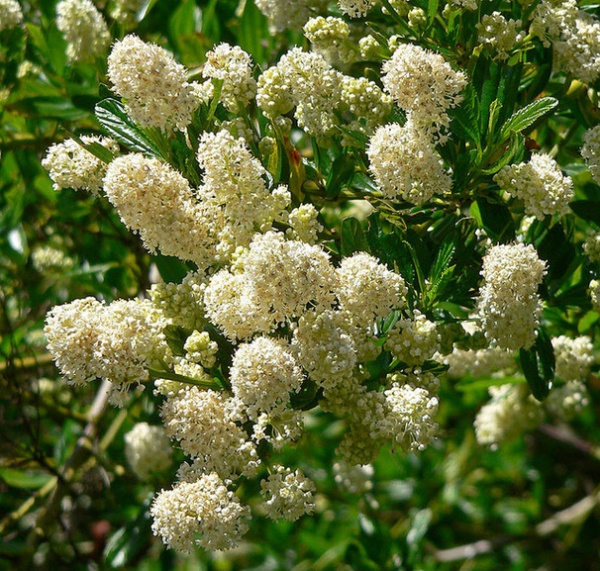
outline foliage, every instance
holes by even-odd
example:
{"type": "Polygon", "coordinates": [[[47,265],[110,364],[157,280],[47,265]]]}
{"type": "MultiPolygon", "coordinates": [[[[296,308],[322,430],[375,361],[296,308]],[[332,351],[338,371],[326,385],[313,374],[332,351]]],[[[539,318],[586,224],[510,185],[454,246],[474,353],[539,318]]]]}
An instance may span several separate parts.
{"type": "MultiPolygon", "coordinates": [[[[2,141],[0,180],[0,385],[4,395],[0,473],[0,569],[62,568],[189,569],[592,569],[600,553],[597,532],[599,432],[596,420],[599,398],[596,330],[600,312],[589,291],[600,270],[589,240],[600,233],[600,189],[581,151],[587,133],[600,122],[599,78],[581,81],[574,70],[562,67],[555,49],[528,29],[539,2],[477,2],[474,11],[463,1],[445,6],[436,1],[392,2],[382,0],[360,19],[348,18],[336,3],[322,3],[323,13],[350,22],[352,34],[343,46],[354,56],[334,58],[333,68],[348,77],[369,79],[385,92],[381,69],[400,44],[410,43],[440,54],[468,79],[460,101],[447,109],[449,124],[432,128],[435,148],[452,180],[452,191],[418,203],[384,194],[373,175],[368,119],[331,102],[332,130],[312,134],[289,109],[282,120],[268,116],[255,100],[235,110],[221,97],[226,87],[219,79],[208,79],[212,89],[184,131],[140,127],[107,78],[107,52],[83,63],[68,60],[66,42],[56,24],[56,2],[22,3],[23,24],[0,31],[0,134],[2,141]],[[374,471],[367,486],[354,495],[336,481],[337,448],[350,421],[320,408],[324,389],[308,379],[292,397],[290,408],[304,411],[305,430],[299,444],[275,451],[265,444],[259,450],[266,460],[300,468],[316,483],[315,512],[294,522],[269,520],[260,506],[260,484],[254,477],[240,477],[235,493],[256,511],[241,545],[232,551],[182,554],[166,549],[152,533],[150,510],[155,493],[177,481],[175,464],[143,481],[131,467],[124,437],[139,421],[159,425],[163,395],[132,386],[125,408],[107,406],[107,382],[72,387],[53,365],[43,332],[47,312],[54,306],[90,296],[109,304],[118,299],[142,299],[157,280],[179,285],[195,263],[149,250],[129,231],[109,199],[66,187],[57,191],[41,163],[50,145],[72,138],[104,164],[115,158],[101,143],[84,143],[84,135],[110,135],[119,143],[123,157],[135,152],[169,165],[198,190],[205,176],[195,157],[204,134],[224,129],[247,138],[248,148],[265,169],[269,192],[284,184],[290,191],[292,207],[311,204],[318,210],[318,243],[336,265],[364,251],[404,278],[407,304],[378,320],[372,334],[380,354],[360,365],[368,392],[384,393],[395,374],[410,374],[413,368],[389,348],[394,333],[419,314],[435,324],[440,350],[419,363],[419,372],[440,378],[437,438],[421,452],[387,444],[373,461],[374,471]],[[511,350],[512,366],[489,372],[452,374],[452,350],[486,350],[490,340],[471,326],[479,321],[482,268],[493,245],[531,244],[547,268],[535,295],[543,306],[532,345],[511,350]],[[549,154],[572,181],[573,193],[566,208],[534,219],[523,196],[505,191],[497,175],[509,166],[528,162],[535,153],[549,154]],[[571,416],[557,414],[549,402],[568,381],[556,340],[562,336],[574,339],[589,336],[591,360],[584,379],[588,403],[571,416]],[[544,420],[527,426],[517,407],[505,417],[507,438],[484,442],[480,434],[482,408],[522,392],[517,405],[545,411],[544,420]],[[481,42],[477,24],[496,11],[521,22],[524,33],[507,52],[481,42]],[[371,35],[377,49],[361,57],[357,39],[371,35]],[[509,384],[513,393],[495,393],[494,388],[509,384]]],[[[188,80],[201,82],[208,51],[223,41],[240,47],[252,57],[255,79],[298,44],[309,52],[311,44],[298,29],[274,33],[267,18],[251,0],[183,0],[171,3],[146,0],[129,23],[118,22],[111,11],[117,2],[98,3],[115,42],[133,31],[140,39],[166,47],[188,71],[188,80]]],[[[202,328],[216,345],[216,362],[201,381],[166,362],[148,364],[149,378],[193,383],[226,392],[238,340],[229,339],[217,324],[206,322],[202,328]]],[[[184,357],[192,330],[172,323],[162,331],[171,356],[184,357]]],[[[406,129],[417,114],[392,103],[376,126],[394,123],[406,129]]],[[[232,266],[232,258],[213,263],[206,275],[232,266]]],[[[272,334],[286,340],[294,335],[289,322],[272,334]]],[[[598,18],[597,6],[579,1],[579,10],[598,18]]],[[[274,230],[291,233],[289,220],[274,220],[274,230]]],[[[175,442],[173,458],[181,464],[187,457],[175,442]]]]}

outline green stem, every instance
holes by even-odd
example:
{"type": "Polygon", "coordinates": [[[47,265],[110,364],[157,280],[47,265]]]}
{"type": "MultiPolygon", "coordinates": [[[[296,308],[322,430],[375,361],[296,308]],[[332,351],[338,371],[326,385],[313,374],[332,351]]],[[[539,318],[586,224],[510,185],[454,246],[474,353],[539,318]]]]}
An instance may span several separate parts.
{"type": "Polygon", "coordinates": [[[208,380],[196,379],[179,374],[169,370],[160,370],[147,367],[147,371],[150,373],[152,380],[166,379],[214,390],[219,391],[224,389],[214,380],[208,380]]]}

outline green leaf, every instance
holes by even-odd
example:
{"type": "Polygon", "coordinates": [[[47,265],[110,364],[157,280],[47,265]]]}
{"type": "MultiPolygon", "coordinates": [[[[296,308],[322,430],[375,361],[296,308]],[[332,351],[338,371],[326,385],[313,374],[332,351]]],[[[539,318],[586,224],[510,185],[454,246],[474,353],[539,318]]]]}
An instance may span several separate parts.
{"type": "Polygon", "coordinates": [[[544,400],[550,392],[554,376],[555,362],[553,348],[549,337],[540,329],[534,345],[531,349],[520,349],[520,358],[521,366],[533,396],[540,401],[544,400]]]}
{"type": "Polygon", "coordinates": [[[516,132],[510,132],[510,140],[507,148],[502,149],[500,153],[500,158],[491,167],[480,170],[483,173],[489,175],[495,174],[505,166],[513,162],[514,157],[522,149],[522,138],[516,132]]]}
{"type": "Polygon", "coordinates": [[[161,277],[165,282],[176,283],[180,283],[190,270],[182,261],[175,257],[160,254],[153,256],[152,260],[155,264],[159,272],[161,277]]]}
{"type": "Polygon", "coordinates": [[[182,327],[175,325],[167,325],[163,331],[167,344],[173,353],[178,356],[184,356],[186,353],[184,346],[190,333],[182,327]]]}
{"type": "Polygon", "coordinates": [[[351,217],[343,220],[341,227],[341,252],[344,257],[350,256],[356,252],[369,250],[369,245],[365,237],[362,226],[359,220],[351,217]]]}
{"type": "Polygon", "coordinates": [[[478,223],[486,232],[494,242],[509,243],[515,239],[515,233],[513,220],[510,211],[506,205],[502,203],[490,203],[484,198],[479,198],[471,205],[471,215],[476,219],[478,223]]]}
{"type": "Polygon", "coordinates": [[[350,180],[353,178],[356,161],[350,154],[344,153],[335,159],[330,170],[330,174],[326,183],[326,190],[328,198],[334,198],[338,196],[342,188],[348,185],[350,180]]]}
{"type": "Polygon", "coordinates": [[[116,531],[109,539],[104,550],[104,559],[109,568],[118,569],[127,566],[148,547],[152,536],[151,525],[152,521],[149,512],[149,507],[152,499],[149,496],[144,502],[136,518],[125,526],[116,531]]]}
{"type": "MultiPolygon", "coordinates": [[[[499,386],[504,385],[508,382],[506,377],[502,377],[500,378],[469,378],[463,379],[455,385],[456,390],[467,393],[469,392],[485,390],[493,386],[499,386]]],[[[515,384],[518,377],[510,377],[510,384],[515,384]]],[[[525,382],[525,378],[521,378],[522,382],[525,382]]]]}
{"type": "Polygon", "coordinates": [[[113,160],[114,156],[112,152],[98,142],[89,143],[85,143],[78,135],[72,132],[67,130],[71,138],[76,141],[79,145],[88,151],[101,161],[108,164],[113,160]]]}
{"type": "Polygon", "coordinates": [[[600,225],[600,202],[591,200],[579,200],[570,203],[569,206],[577,216],[589,222],[593,222],[600,225]]]}
{"type": "Polygon", "coordinates": [[[417,512],[411,522],[411,528],[408,533],[406,539],[408,550],[408,558],[410,562],[415,562],[418,558],[423,540],[432,521],[432,509],[427,508],[417,512]]]}
{"type": "Polygon", "coordinates": [[[260,66],[267,64],[274,40],[273,36],[269,31],[269,26],[266,18],[253,1],[246,0],[244,4],[243,14],[236,21],[239,25],[237,32],[237,44],[243,49],[251,55],[255,63],[260,66]]]}
{"type": "Polygon", "coordinates": [[[130,150],[144,153],[151,156],[164,159],[165,158],[159,148],[127,114],[122,103],[113,98],[108,98],[98,103],[95,108],[95,113],[98,120],[107,132],[130,150]]]}
{"type": "Polygon", "coordinates": [[[7,486],[22,489],[38,489],[42,487],[54,477],[50,474],[3,467],[0,470],[0,478],[7,486]]]}
{"type": "Polygon", "coordinates": [[[41,96],[21,99],[14,103],[7,105],[7,109],[36,118],[45,118],[56,119],[64,121],[75,121],[83,118],[87,116],[87,112],[75,106],[70,99],[63,97],[55,96],[41,96]]]}
{"type": "Polygon", "coordinates": [[[533,102],[521,109],[515,112],[502,127],[501,138],[506,138],[513,132],[517,133],[523,131],[548,112],[558,105],[558,100],[552,97],[544,97],[533,102]]]}

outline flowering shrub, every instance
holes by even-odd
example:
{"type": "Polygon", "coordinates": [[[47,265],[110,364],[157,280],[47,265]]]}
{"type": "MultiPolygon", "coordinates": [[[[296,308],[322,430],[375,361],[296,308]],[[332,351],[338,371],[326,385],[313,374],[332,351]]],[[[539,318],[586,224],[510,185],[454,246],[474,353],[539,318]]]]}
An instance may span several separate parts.
{"type": "MultiPolygon", "coordinates": [[[[106,282],[99,274],[88,288],[64,288],[47,300],[43,331],[54,364],[75,393],[103,381],[97,397],[121,408],[114,418],[140,420],[124,437],[125,462],[150,491],[136,524],[179,553],[243,549],[266,519],[285,522],[325,519],[336,494],[356,494],[369,514],[358,545],[344,544],[335,563],[350,568],[426,568],[472,555],[468,548],[456,555],[438,531],[423,541],[445,509],[424,503],[406,515],[407,529],[401,533],[376,501],[378,471],[435,458],[444,475],[446,509],[469,513],[459,479],[469,471],[467,452],[494,454],[535,429],[590,453],[565,422],[591,422],[599,300],[598,88],[600,80],[600,23],[590,6],[574,2],[406,2],[402,0],[241,2],[230,34],[213,33],[209,44],[197,32],[220,24],[216,3],[184,1],[169,18],[169,30],[160,29],[160,4],[113,1],[104,15],[90,0],[65,0],[56,5],[55,30],[32,8],[23,16],[13,0],[0,0],[0,34],[29,34],[34,45],[44,33],[62,34],[60,73],[76,73],[94,104],[79,116],[74,93],[67,114],[34,117],[43,125],[52,118],[66,130],[41,154],[46,186],[105,216],[135,253],[137,281],[106,282]]],[[[41,104],[21,95],[28,83],[43,84],[45,72],[22,60],[15,75],[5,74],[6,133],[19,124],[17,117],[41,104]]],[[[124,533],[112,535],[104,557],[111,566],[132,562],[145,545],[123,548],[124,533]]],[[[90,265],[82,250],[78,261],[52,262],[64,272],[90,265]]],[[[31,259],[40,274],[52,264],[47,250],[31,259]]],[[[3,48],[4,58],[17,58],[19,37],[3,48]]],[[[43,223],[63,253],[65,244],[46,217],[43,223]]],[[[58,486],[49,503],[55,507],[65,493],[58,486]]],[[[122,249],[113,264],[123,268],[128,264],[122,249]]],[[[506,523],[508,535],[527,533],[506,523]]],[[[48,508],[36,525],[46,524],[52,512],[48,508]]],[[[542,521],[534,535],[546,537],[542,521]]]]}

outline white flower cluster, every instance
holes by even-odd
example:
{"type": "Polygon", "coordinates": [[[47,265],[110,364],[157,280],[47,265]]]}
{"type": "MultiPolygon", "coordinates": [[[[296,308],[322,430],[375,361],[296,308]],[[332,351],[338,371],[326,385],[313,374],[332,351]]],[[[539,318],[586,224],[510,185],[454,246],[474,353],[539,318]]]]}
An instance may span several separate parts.
{"type": "Polygon", "coordinates": [[[474,424],[476,437],[479,444],[496,449],[500,443],[512,440],[525,431],[534,428],[543,420],[543,410],[540,403],[530,395],[526,385],[513,385],[507,384],[490,388],[489,392],[492,400],[481,408],[476,417],[474,424]]]}
{"type": "MultiPolygon", "coordinates": [[[[386,120],[392,109],[392,98],[386,94],[373,82],[363,77],[358,78],[342,75],[340,110],[346,117],[349,113],[352,118],[347,124],[347,129],[361,132],[369,136],[386,120]]],[[[347,142],[348,138],[344,136],[343,143],[347,142]]]]}
{"type": "Polygon", "coordinates": [[[512,372],[515,368],[516,364],[513,353],[499,347],[478,349],[462,349],[454,348],[451,353],[442,357],[441,360],[449,366],[447,373],[450,378],[459,379],[466,376],[477,377],[487,377],[497,374],[504,374],[512,372]]]}
{"type": "Polygon", "coordinates": [[[57,18],[56,25],[63,34],[68,44],[67,49],[67,55],[69,59],[76,62],[89,60],[102,55],[108,49],[111,39],[107,25],[102,15],[90,0],[63,0],[56,5],[57,18]]]}
{"type": "Polygon", "coordinates": [[[450,193],[452,185],[452,178],[444,168],[442,161],[435,149],[432,141],[425,131],[409,120],[404,126],[394,123],[380,127],[370,139],[367,151],[371,171],[378,187],[386,198],[403,200],[418,205],[425,203],[436,194],[441,195],[450,193]]]}
{"type": "Polygon", "coordinates": [[[534,10],[530,33],[539,37],[546,46],[552,45],[554,54],[554,65],[560,70],[586,83],[594,82],[600,75],[600,21],[590,14],[578,9],[576,0],[543,0],[534,10]]]}
{"type": "Polygon", "coordinates": [[[323,227],[318,221],[319,212],[311,203],[301,205],[297,208],[293,209],[289,214],[288,222],[290,226],[286,234],[289,238],[299,240],[307,243],[313,245],[317,243],[318,233],[322,231],[323,227]]]}
{"type": "Polygon", "coordinates": [[[597,184],[600,184],[600,125],[597,126],[587,131],[583,137],[584,144],[581,150],[581,156],[587,161],[592,177],[597,184]]]}
{"type": "Polygon", "coordinates": [[[233,492],[228,489],[228,483],[224,481],[214,472],[202,476],[195,482],[180,482],[170,490],[160,492],[156,497],[150,510],[154,520],[152,527],[154,533],[160,536],[167,546],[185,553],[191,553],[197,545],[209,550],[224,550],[236,546],[248,529],[247,521],[251,515],[249,507],[243,506],[233,492]]]}
{"type": "Polygon", "coordinates": [[[519,244],[499,245],[491,247],[484,257],[481,274],[484,280],[480,289],[479,302],[479,310],[486,336],[500,347],[511,350],[530,347],[534,343],[542,305],[536,291],[546,272],[546,263],[540,259],[532,245],[519,244]]]}
{"type": "MultiPolygon", "coordinates": [[[[68,139],[60,143],[56,143],[49,148],[45,157],[42,161],[42,166],[48,171],[53,183],[53,188],[57,191],[64,188],[71,188],[75,190],[86,190],[95,195],[99,195],[103,187],[103,180],[107,170],[107,165],[73,139],[68,139]]],[[[119,152],[119,144],[109,137],[84,136],[80,140],[87,145],[94,143],[100,144],[114,155],[119,152]]]]}
{"type": "Polygon", "coordinates": [[[350,29],[347,23],[340,18],[328,17],[318,17],[309,19],[303,29],[304,35],[311,43],[314,51],[322,55],[325,59],[331,63],[350,63],[356,59],[356,52],[352,49],[353,45],[349,42],[350,29]]]}
{"type": "Polygon", "coordinates": [[[498,59],[507,59],[510,53],[524,38],[526,34],[522,29],[522,24],[521,20],[506,19],[500,12],[495,11],[491,14],[482,15],[481,22],[477,24],[478,36],[478,40],[481,45],[493,47],[497,52],[498,59]]]}
{"type": "Polygon", "coordinates": [[[270,231],[263,235],[257,234],[247,250],[243,252],[233,268],[233,272],[223,269],[212,278],[204,296],[208,317],[232,339],[242,339],[250,337],[256,333],[265,333],[273,330],[279,325],[299,317],[306,311],[307,306],[323,309],[331,306],[334,300],[333,289],[335,281],[335,271],[327,255],[321,248],[298,241],[285,241],[283,234],[270,231]]]}
{"type": "Polygon", "coordinates": [[[66,254],[63,250],[52,247],[52,246],[45,245],[34,249],[31,253],[31,258],[32,264],[35,270],[41,273],[45,273],[49,271],[64,270],[62,271],[72,269],[74,265],[74,260],[66,254]]]}
{"type": "Polygon", "coordinates": [[[333,464],[333,470],[335,482],[342,488],[354,495],[363,495],[374,487],[372,479],[374,474],[374,470],[373,466],[369,464],[363,465],[352,465],[343,460],[333,464]]]}
{"type": "Polygon", "coordinates": [[[216,240],[213,234],[220,213],[214,206],[197,201],[186,179],[169,165],[156,159],[150,159],[139,153],[132,153],[116,159],[110,163],[104,182],[104,187],[107,197],[117,210],[123,222],[129,229],[138,234],[149,251],[154,252],[158,249],[164,254],[175,256],[185,260],[192,260],[202,267],[213,261],[216,240]]]}
{"type": "Polygon", "coordinates": [[[600,280],[591,280],[589,286],[589,292],[593,307],[595,311],[600,313],[600,280]]]}
{"type": "Polygon", "coordinates": [[[136,23],[136,19],[137,15],[144,5],[145,0],[114,0],[110,13],[112,18],[127,28],[133,27],[136,23]]]}
{"type": "Polygon", "coordinates": [[[235,112],[244,107],[256,96],[256,83],[252,75],[252,63],[250,55],[238,46],[233,47],[226,43],[221,43],[205,55],[207,59],[202,72],[203,77],[222,81],[222,85],[219,100],[229,111],[235,112]]]}
{"type": "Polygon", "coordinates": [[[23,20],[23,14],[19,3],[15,0],[0,0],[0,32],[12,29],[18,26],[23,20]]]}
{"type": "Polygon", "coordinates": [[[256,5],[269,20],[270,25],[273,31],[280,32],[287,29],[294,30],[300,30],[310,17],[316,15],[324,10],[327,4],[327,0],[296,0],[292,3],[283,3],[278,0],[255,0],[256,5]]]}
{"type": "Polygon", "coordinates": [[[44,331],[48,342],[48,348],[62,374],[75,383],[86,383],[98,378],[109,380],[119,391],[125,391],[131,383],[145,382],[149,377],[146,365],[165,354],[166,348],[162,331],[166,323],[150,301],[130,300],[118,300],[107,306],[103,305],[95,299],[89,297],[52,308],[47,317],[44,331]]]}
{"type": "Polygon", "coordinates": [[[534,154],[529,162],[504,166],[494,177],[495,182],[510,196],[523,200],[525,212],[541,220],[547,215],[557,215],[564,214],[569,211],[569,202],[574,198],[573,184],[570,177],[563,175],[556,161],[547,154],[534,154]]]}
{"type": "Polygon", "coordinates": [[[305,52],[296,46],[281,57],[277,65],[266,70],[259,78],[258,83],[257,104],[269,118],[273,118],[287,113],[296,107],[295,116],[299,125],[308,133],[314,135],[327,135],[334,127],[336,121],[333,111],[341,102],[341,82],[342,74],[336,70],[319,54],[312,52],[305,52]]]}
{"type": "Polygon", "coordinates": [[[184,349],[187,352],[186,357],[189,361],[200,364],[203,368],[208,369],[212,368],[215,364],[217,359],[216,355],[218,351],[218,346],[216,342],[211,340],[208,332],[194,330],[190,336],[185,340],[184,349]]]}
{"type": "Polygon", "coordinates": [[[243,402],[248,416],[255,421],[262,412],[273,414],[284,413],[289,404],[291,392],[299,392],[304,378],[302,370],[291,351],[282,341],[266,337],[258,337],[251,342],[239,345],[235,353],[230,371],[230,381],[233,393],[237,397],[243,402]]]}
{"type": "Polygon", "coordinates": [[[166,433],[169,437],[178,441],[184,453],[194,460],[193,470],[198,473],[216,472],[224,478],[230,478],[239,473],[247,475],[255,474],[259,461],[255,445],[251,441],[241,425],[246,418],[241,401],[216,391],[183,386],[177,393],[166,400],[161,409],[161,415],[166,433]]]}
{"type": "Polygon", "coordinates": [[[552,345],[554,350],[556,366],[555,371],[556,376],[564,382],[573,381],[585,381],[589,375],[591,366],[594,361],[593,346],[591,340],[588,336],[581,336],[574,339],[562,335],[552,339],[552,345]]]}
{"type": "Polygon", "coordinates": [[[596,262],[600,262],[600,233],[591,232],[587,237],[583,245],[583,249],[585,253],[591,261],[596,262]]]}
{"type": "Polygon", "coordinates": [[[315,484],[299,470],[292,472],[290,468],[280,465],[275,465],[267,479],[261,480],[261,494],[265,500],[263,504],[268,517],[275,520],[282,519],[289,521],[295,521],[304,515],[312,513],[315,509],[314,494],[316,490],[315,484]]]}
{"type": "Polygon", "coordinates": [[[338,0],[339,7],[342,13],[352,18],[359,18],[364,17],[375,4],[377,0],[338,0]]]}
{"type": "Polygon", "coordinates": [[[388,333],[385,345],[396,359],[411,366],[422,364],[425,361],[432,358],[439,349],[439,344],[440,338],[435,323],[431,322],[422,314],[416,309],[411,318],[402,319],[398,320],[394,326],[388,333]]]}
{"type": "Polygon", "coordinates": [[[201,103],[196,87],[187,81],[187,73],[184,67],[176,62],[172,54],[159,46],[145,42],[133,34],[115,43],[108,58],[108,76],[117,94],[125,100],[128,114],[143,127],[156,127],[164,131],[168,131],[174,128],[183,129],[191,122],[193,112],[201,103]]]}
{"type": "Polygon", "coordinates": [[[163,427],[159,426],[152,426],[145,422],[139,422],[132,429],[124,435],[125,445],[125,455],[129,464],[136,476],[142,480],[146,480],[150,479],[153,473],[159,473],[165,471],[170,467],[172,460],[172,451],[169,440],[165,434],[163,427]]]}
{"type": "Polygon", "coordinates": [[[384,393],[388,410],[386,416],[376,425],[375,432],[381,430],[385,435],[390,435],[394,444],[400,445],[403,450],[422,451],[428,446],[435,436],[438,428],[435,418],[438,408],[438,398],[434,396],[426,389],[409,384],[399,385],[394,383],[384,393]]]}
{"type": "Polygon", "coordinates": [[[566,421],[572,420],[582,413],[589,404],[589,393],[584,383],[579,380],[573,380],[559,387],[553,389],[544,403],[546,409],[552,414],[566,421]]]}
{"type": "Polygon", "coordinates": [[[267,117],[277,121],[284,115],[293,110],[298,123],[308,134],[319,137],[331,135],[339,121],[339,114],[349,118],[347,128],[360,131],[368,135],[385,120],[391,109],[391,98],[383,93],[375,83],[365,78],[356,78],[345,75],[333,68],[320,53],[305,52],[300,48],[293,48],[281,57],[278,63],[261,74],[258,80],[257,103],[267,117]]]}
{"type": "Polygon", "coordinates": [[[423,127],[436,129],[449,124],[447,110],[458,105],[462,100],[460,93],[467,85],[466,75],[460,71],[455,71],[441,55],[409,43],[398,45],[391,58],[383,63],[382,70],[382,81],[386,90],[414,123],[423,127]]]}
{"type": "Polygon", "coordinates": [[[353,317],[362,327],[367,328],[376,320],[386,317],[392,310],[402,308],[405,304],[405,297],[408,290],[402,277],[396,273],[389,270],[371,255],[360,252],[350,257],[343,259],[336,272],[338,280],[337,296],[340,303],[340,308],[351,313],[353,317]]]}
{"type": "Polygon", "coordinates": [[[215,232],[216,250],[219,260],[227,261],[238,248],[248,246],[257,231],[264,232],[270,229],[273,220],[283,220],[286,216],[286,208],[290,202],[289,192],[283,187],[276,188],[272,193],[268,190],[265,180],[266,171],[258,159],[253,156],[244,140],[234,138],[229,132],[221,130],[217,133],[206,133],[201,137],[197,156],[198,163],[204,171],[203,185],[197,191],[207,214],[215,216],[211,231],[215,232]]]}
{"type": "Polygon", "coordinates": [[[207,323],[203,302],[207,279],[203,272],[191,272],[184,277],[181,284],[171,283],[164,283],[154,284],[148,293],[154,304],[171,324],[181,327],[188,331],[200,330],[207,323]]]}

